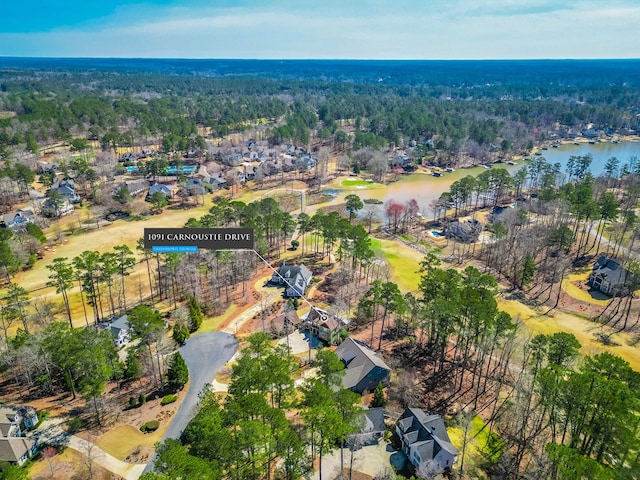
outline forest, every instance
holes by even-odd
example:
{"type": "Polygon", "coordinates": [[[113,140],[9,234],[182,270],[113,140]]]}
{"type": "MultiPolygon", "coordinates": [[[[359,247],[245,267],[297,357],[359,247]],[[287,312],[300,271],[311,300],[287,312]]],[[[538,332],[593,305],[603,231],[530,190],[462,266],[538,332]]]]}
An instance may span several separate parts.
{"type": "MultiPolygon", "coordinates": [[[[385,355],[395,371],[389,386],[376,400],[395,409],[421,405],[464,433],[458,466],[445,472],[449,478],[633,479],[640,470],[640,378],[631,364],[608,349],[594,353],[570,332],[530,333],[523,320],[499,307],[506,296],[551,313],[562,310],[566,278],[606,256],[616,258],[626,275],[614,295],[582,315],[592,323],[599,346],[614,348],[617,333],[638,340],[640,269],[636,253],[639,233],[640,159],[609,159],[601,176],[592,175],[590,155],[571,156],[565,170],[540,155],[528,157],[534,148],[596,132],[603,139],[631,136],[640,129],[640,81],[636,62],[423,62],[358,63],[287,62],[279,68],[268,62],[120,61],[0,59],[0,203],[6,212],[28,200],[34,189],[49,188],[45,198],[61,208],[63,202],[50,187],[71,178],[97,229],[103,212],[125,214],[135,223],[193,204],[151,197],[152,209],[142,209],[120,180],[129,173],[122,152],[154,150],[130,176],[150,183],[164,176],[170,164],[180,173],[186,162],[205,163],[228,175],[232,151],[260,141],[269,149],[298,155],[288,172],[273,152],[271,179],[261,171],[251,180],[229,179],[226,187],[203,197],[197,215],[185,210],[179,218],[185,228],[241,227],[254,229],[255,251],[165,254],[122,243],[102,252],[87,245],[74,255],[57,256],[44,267],[49,297],[35,296],[14,279],[40,261],[43,245],[63,238],[57,218],[30,224],[23,230],[0,229],[0,265],[5,283],[0,305],[0,371],[6,384],[35,400],[60,394],[86,401],[83,417],[92,429],[106,426],[122,407],[122,398],[138,380],[161,393],[179,391],[186,383],[184,359],[174,352],[209,321],[223,315],[237,303],[258,305],[264,332],[241,336],[243,350],[230,368],[228,395],[202,391],[197,414],[181,436],[158,445],[155,469],[146,479],[203,478],[302,478],[314,471],[314,460],[337,450],[354,453],[351,437],[361,426],[361,397],[341,388],[342,364],[328,347],[303,359],[270,342],[264,318],[274,313],[256,291],[255,280],[284,259],[308,262],[318,280],[315,294],[332,315],[350,320],[339,336],[352,335],[385,355]],[[349,173],[365,184],[387,184],[420,168],[457,168],[481,164],[487,169],[458,179],[422,213],[416,200],[377,202],[349,193],[341,204],[294,214],[281,198],[262,197],[262,190],[295,183],[322,200],[322,184],[349,173]],[[395,280],[394,269],[407,268],[382,242],[401,243],[422,256],[411,289],[395,280]],[[136,346],[119,352],[101,325],[126,313],[136,346]],[[476,221],[484,241],[447,236],[446,244],[425,245],[423,238],[434,228],[446,233],[476,221]],[[42,160],[62,150],[59,172],[42,171],[42,160]],[[487,439],[471,465],[471,444],[478,437],[487,439]],[[509,171],[502,166],[515,158],[523,167],[509,171]],[[302,377],[310,362],[319,374],[302,377]],[[470,434],[473,422],[481,420],[480,431],[470,434]]],[[[299,308],[297,300],[277,303],[285,312],[299,308]]],[[[179,173],[176,183],[186,184],[187,176],[179,173]]],[[[409,472],[430,479],[428,472],[409,472]]]]}

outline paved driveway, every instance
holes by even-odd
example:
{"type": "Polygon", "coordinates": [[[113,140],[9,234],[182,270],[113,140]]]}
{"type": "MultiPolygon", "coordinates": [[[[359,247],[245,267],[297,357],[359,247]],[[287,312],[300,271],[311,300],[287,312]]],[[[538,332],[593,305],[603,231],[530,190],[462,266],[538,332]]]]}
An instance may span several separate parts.
{"type": "MultiPolygon", "coordinates": [[[[185,345],[179,349],[189,369],[190,386],[186,396],[165,434],[163,440],[167,438],[179,438],[181,434],[191,419],[195,416],[197,409],[198,396],[205,384],[212,382],[218,372],[234,355],[238,346],[237,341],[233,335],[221,332],[209,332],[196,335],[188,339],[185,345]]],[[[144,471],[152,471],[155,455],[144,471]]]]}

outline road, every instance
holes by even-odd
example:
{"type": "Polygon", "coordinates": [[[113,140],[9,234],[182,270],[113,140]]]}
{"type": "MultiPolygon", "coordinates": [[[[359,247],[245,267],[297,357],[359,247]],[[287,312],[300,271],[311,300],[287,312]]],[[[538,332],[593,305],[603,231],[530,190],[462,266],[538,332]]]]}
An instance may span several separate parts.
{"type": "MultiPolygon", "coordinates": [[[[218,372],[233,356],[237,350],[238,342],[231,334],[219,332],[210,332],[192,336],[180,350],[189,370],[190,385],[186,396],[165,434],[163,440],[167,438],[179,438],[181,434],[189,422],[195,415],[197,411],[198,396],[205,384],[212,382],[218,372]]],[[[154,456],[145,469],[145,472],[151,471],[156,457],[154,456]]]]}

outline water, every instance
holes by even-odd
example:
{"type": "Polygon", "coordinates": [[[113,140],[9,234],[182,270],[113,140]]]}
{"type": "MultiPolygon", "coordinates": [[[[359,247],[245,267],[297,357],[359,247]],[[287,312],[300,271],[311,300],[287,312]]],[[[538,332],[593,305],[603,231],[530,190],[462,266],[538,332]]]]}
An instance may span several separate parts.
{"type": "Polygon", "coordinates": [[[434,230],[430,233],[435,237],[443,237],[445,236],[442,232],[434,230]]]}
{"type": "MultiPolygon", "coordinates": [[[[434,177],[428,174],[417,173],[401,176],[399,180],[389,184],[386,188],[374,189],[345,189],[344,194],[355,193],[364,199],[369,198],[374,198],[384,201],[392,199],[400,203],[405,203],[413,199],[417,201],[424,216],[428,219],[434,215],[429,207],[431,202],[438,199],[441,194],[449,190],[452,183],[467,175],[477,175],[487,170],[481,167],[465,169],[459,169],[451,173],[444,173],[442,177],[434,177]]],[[[640,142],[625,142],[617,144],[609,143],[584,144],[576,145],[570,144],[542,151],[544,158],[550,163],[561,163],[561,171],[565,172],[567,162],[572,155],[584,155],[591,153],[593,159],[590,169],[594,175],[602,174],[607,160],[615,155],[620,161],[620,166],[628,162],[630,157],[634,155],[640,157],[640,142]]],[[[492,168],[504,168],[513,173],[528,163],[520,160],[517,165],[497,164],[492,168]]],[[[379,212],[385,211],[382,204],[379,212]]]]}
{"type": "Polygon", "coordinates": [[[334,189],[325,189],[327,190],[322,190],[321,193],[325,195],[336,196],[340,194],[341,192],[340,190],[334,189]]]}
{"type": "Polygon", "coordinates": [[[562,172],[566,172],[566,168],[567,162],[570,156],[583,156],[590,153],[594,158],[590,167],[590,171],[596,176],[603,174],[605,165],[608,159],[615,156],[620,162],[620,167],[625,163],[629,163],[630,157],[635,156],[640,159],[640,143],[636,142],[624,142],[616,144],[607,142],[594,144],[582,143],[579,145],[567,144],[541,152],[543,157],[551,164],[560,163],[562,172]]]}

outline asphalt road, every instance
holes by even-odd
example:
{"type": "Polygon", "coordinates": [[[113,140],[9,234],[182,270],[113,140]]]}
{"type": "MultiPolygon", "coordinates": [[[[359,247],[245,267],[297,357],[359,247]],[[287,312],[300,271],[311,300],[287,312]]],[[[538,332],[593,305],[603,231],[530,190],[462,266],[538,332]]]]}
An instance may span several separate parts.
{"type": "MultiPolygon", "coordinates": [[[[238,346],[236,338],[228,333],[216,332],[209,332],[196,335],[188,339],[185,345],[179,349],[189,369],[190,386],[186,396],[170,425],[163,438],[179,438],[184,429],[197,412],[198,396],[205,384],[212,382],[218,372],[234,355],[238,346]]],[[[151,461],[146,467],[145,472],[152,471],[155,458],[155,454],[151,461]]]]}

